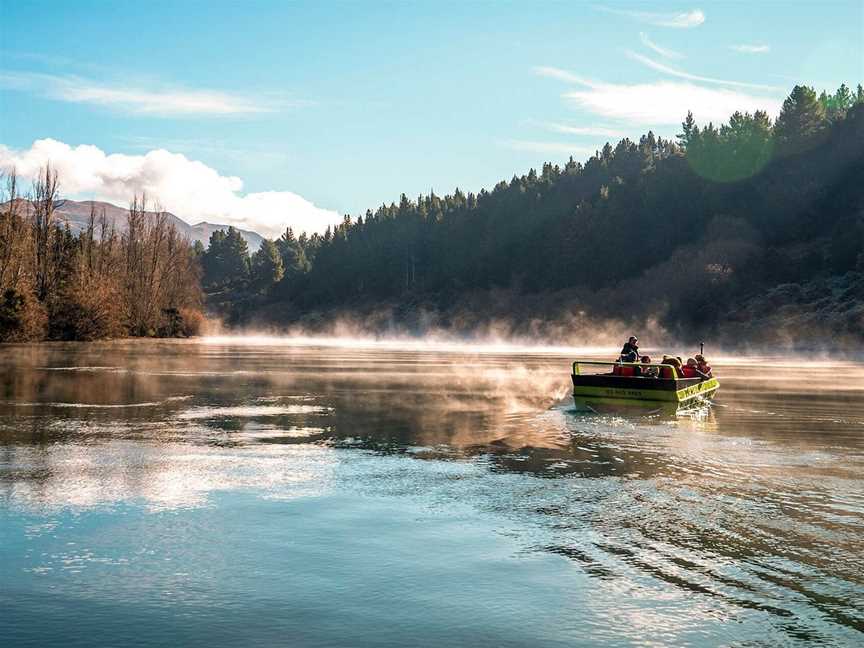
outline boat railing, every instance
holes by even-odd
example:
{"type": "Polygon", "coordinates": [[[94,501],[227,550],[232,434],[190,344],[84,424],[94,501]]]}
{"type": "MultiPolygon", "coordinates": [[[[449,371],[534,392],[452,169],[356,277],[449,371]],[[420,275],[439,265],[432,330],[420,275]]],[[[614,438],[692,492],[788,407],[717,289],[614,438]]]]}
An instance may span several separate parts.
{"type": "Polygon", "coordinates": [[[605,366],[631,367],[648,368],[655,367],[660,370],[672,368],[672,365],[659,363],[626,362],[616,361],[605,361],[583,360],[577,360],[573,362],[573,375],[582,375],[580,372],[580,365],[605,366]]]}

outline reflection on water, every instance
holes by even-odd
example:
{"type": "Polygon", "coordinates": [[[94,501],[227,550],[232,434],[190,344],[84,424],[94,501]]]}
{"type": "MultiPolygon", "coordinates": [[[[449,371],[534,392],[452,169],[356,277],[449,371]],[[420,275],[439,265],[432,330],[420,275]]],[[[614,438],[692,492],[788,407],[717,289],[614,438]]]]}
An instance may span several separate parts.
{"type": "Polygon", "coordinates": [[[578,413],[568,400],[570,356],[551,350],[382,345],[217,339],[203,342],[120,342],[86,345],[11,346],[0,350],[0,601],[0,635],[20,645],[126,644],[456,645],[693,644],[859,643],[864,632],[864,406],[864,368],[854,363],[722,358],[714,363],[723,385],[715,407],[681,416],[578,413]]]}

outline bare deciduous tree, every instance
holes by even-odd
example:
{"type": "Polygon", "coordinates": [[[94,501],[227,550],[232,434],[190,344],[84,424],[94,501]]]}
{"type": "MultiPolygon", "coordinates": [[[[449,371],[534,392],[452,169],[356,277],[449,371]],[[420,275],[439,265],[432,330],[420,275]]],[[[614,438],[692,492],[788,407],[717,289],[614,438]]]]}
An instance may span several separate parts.
{"type": "Polygon", "coordinates": [[[53,286],[56,268],[52,262],[52,240],[54,233],[54,218],[55,202],[58,196],[59,184],[57,171],[52,169],[49,162],[39,174],[33,184],[31,200],[35,251],[35,278],[37,298],[44,302],[53,286]]]}
{"type": "Polygon", "coordinates": [[[145,196],[135,196],[130,206],[126,231],[119,235],[113,222],[109,223],[104,210],[100,213],[92,205],[86,226],[75,236],[68,226],[57,222],[59,179],[55,170],[47,166],[39,172],[28,200],[18,195],[18,181],[14,170],[0,177],[4,189],[0,194],[0,341],[49,337],[60,339],[91,339],[124,335],[168,335],[191,334],[202,319],[199,264],[188,241],[179,234],[164,211],[147,212],[145,196]]]}

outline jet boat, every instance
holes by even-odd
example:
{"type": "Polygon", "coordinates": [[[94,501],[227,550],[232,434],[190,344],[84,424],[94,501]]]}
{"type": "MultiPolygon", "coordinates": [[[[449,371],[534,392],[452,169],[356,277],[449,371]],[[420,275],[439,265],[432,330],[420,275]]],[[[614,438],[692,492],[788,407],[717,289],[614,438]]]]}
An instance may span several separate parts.
{"type": "Polygon", "coordinates": [[[576,404],[592,407],[596,404],[650,406],[687,408],[710,402],[719,389],[719,381],[715,378],[682,378],[671,365],[581,360],[575,360],[572,366],[573,393],[576,404]],[[611,368],[609,373],[590,372],[594,367],[611,368]],[[589,372],[583,372],[587,367],[589,372]]]}

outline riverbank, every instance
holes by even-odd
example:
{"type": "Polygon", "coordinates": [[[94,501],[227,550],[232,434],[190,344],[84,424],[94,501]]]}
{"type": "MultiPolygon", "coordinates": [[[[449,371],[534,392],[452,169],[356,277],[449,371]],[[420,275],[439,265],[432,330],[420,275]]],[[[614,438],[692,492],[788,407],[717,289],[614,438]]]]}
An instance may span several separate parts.
{"type": "Polygon", "coordinates": [[[864,346],[864,273],[850,272],[842,276],[824,277],[799,283],[785,283],[749,296],[737,306],[693,328],[685,328],[674,319],[679,306],[657,297],[626,305],[627,295],[614,291],[595,293],[573,290],[531,294],[499,289],[457,295],[444,293],[413,297],[400,302],[386,301],[372,303],[356,300],[308,310],[289,302],[263,304],[235,330],[341,337],[423,337],[536,342],[567,346],[614,345],[635,332],[654,346],[697,343],[703,341],[731,351],[760,351],[766,349],[839,354],[864,346]]]}

